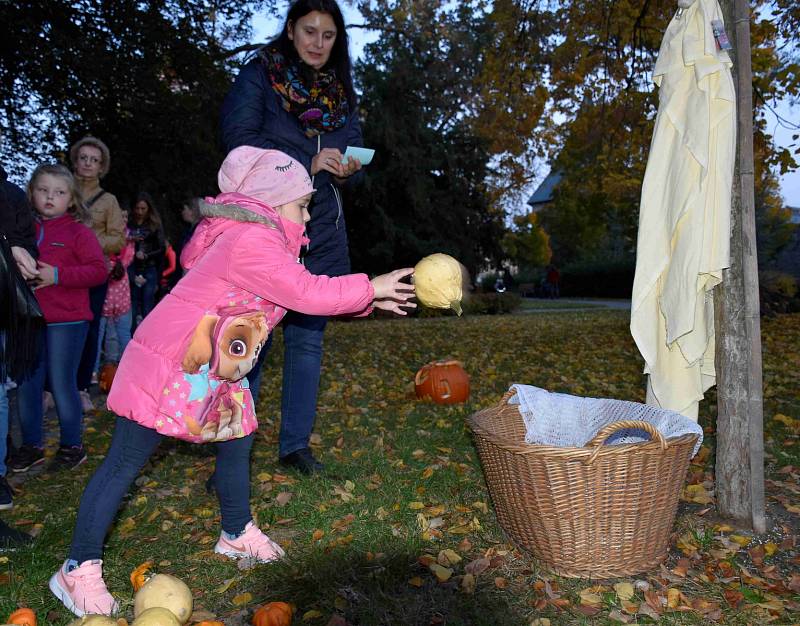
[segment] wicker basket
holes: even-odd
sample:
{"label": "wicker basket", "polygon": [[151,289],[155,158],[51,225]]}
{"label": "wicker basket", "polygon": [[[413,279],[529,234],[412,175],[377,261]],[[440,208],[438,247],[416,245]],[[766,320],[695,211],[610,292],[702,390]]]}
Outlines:
{"label": "wicker basket", "polygon": [[[604,428],[583,448],[532,445],[525,442],[525,426],[517,406],[506,403],[513,393],[507,393],[498,406],[475,413],[467,420],[472,431],[490,494],[501,526],[517,545],[527,550],[557,574],[570,577],[606,578],[627,576],[651,569],[666,558],[680,491],[685,479],[696,436],[692,434],[666,440],[651,424],[639,421],[621,421]],[[624,428],[637,428],[648,432],[653,439],[648,442],[603,446],[603,442],[614,432]]]}

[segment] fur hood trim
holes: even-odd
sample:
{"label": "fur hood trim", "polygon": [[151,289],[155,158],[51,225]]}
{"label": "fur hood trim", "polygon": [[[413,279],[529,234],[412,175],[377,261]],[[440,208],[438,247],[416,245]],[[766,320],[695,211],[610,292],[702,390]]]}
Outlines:
{"label": "fur hood trim", "polygon": [[200,214],[204,217],[212,218],[215,217],[220,217],[240,222],[260,223],[272,228],[277,228],[276,222],[268,217],[257,213],[253,211],[232,203],[222,204],[214,204],[204,201],[200,202]]}

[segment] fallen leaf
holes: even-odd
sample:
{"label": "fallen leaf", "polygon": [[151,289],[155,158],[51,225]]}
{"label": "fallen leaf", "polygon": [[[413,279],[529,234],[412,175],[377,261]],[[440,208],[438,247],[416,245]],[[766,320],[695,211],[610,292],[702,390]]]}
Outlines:
{"label": "fallen leaf", "polygon": [[275,498],[276,503],[280,506],[284,506],[293,498],[293,493],[284,491],[281,491]]}
{"label": "fallen leaf", "polygon": [[437,558],[437,562],[441,565],[445,567],[449,567],[457,564],[462,561],[461,556],[451,549],[445,549],[440,551]]}
{"label": "fallen leaf", "polygon": [[581,604],[591,606],[597,606],[601,605],[603,601],[601,596],[594,592],[592,588],[581,590],[580,594],[580,598]]}
{"label": "fallen leaf", "polygon": [[506,589],[508,586],[508,580],[503,577],[496,577],[494,580],[495,587],[502,590],[502,589]]}
{"label": "fallen leaf", "polygon": [[489,568],[490,563],[489,559],[485,558],[480,558],[468,563],[465,567],[465,571],[474,575],[477,577],[487,569]]}
{"label": "fallen leaf", "polygon": [[434,563],[429,566],[430,571],[434,574],[439,582],[444,582],[448,580],[452,576],[453,570],[449,568],[441,566],[437,563]]}
{"label": "fallen leaf", "polygon": [[622,613],[618,609],[614,609],[609,612],[608,616],[611,620],[622,623],[627,624],[631,622],[631,617]]}
{"label": "fallen leaf", "polygon": [[535,618],[530,622],[529,626],[551,626],[551,622],[549,618]]}
{"label": "fallen leaf", "polygon": [[324,531],[318,529],[313,532],[312,537],[312,541],[319,541],[325,535]]}
{"label": "fallen leaf", "polygon": [[232,603],[236,606],[244,606],[250,603],[253,599],[253,595],[249,592],[247,592],[237,595],[232,599]]}
{"label": "fallen leaf", "polygon": [[476,588],[476,579],[473,574],[467,573],[462,578],[460,586],[462,592],[469,595],[473,594]]}
{"label": "fallen leaf", "polygon": [[623,601],[627,601],[632,599],[634,595],[634,588],[632,584],[625,582],[617,583],[614,585],[614,589],[619,600]]}
{"label": "fallen leaf", "polygon": [[675,609],[679,606],[680,600],[680,591],[675,588],[669,588],[667,591],[667,608]]}
{"label": "fallen leaf", "polygon": [[415,576],[408,580],[408,584],[417,588],[422,587],[424,583],[423,582],[422,578],[418,576]]}
{"label": "fallen leaf", "polygon": [[304,612],[302,617],[302,621],[305,622],[311,621],[320,618],[323,614],[319,610],[314,609]]}

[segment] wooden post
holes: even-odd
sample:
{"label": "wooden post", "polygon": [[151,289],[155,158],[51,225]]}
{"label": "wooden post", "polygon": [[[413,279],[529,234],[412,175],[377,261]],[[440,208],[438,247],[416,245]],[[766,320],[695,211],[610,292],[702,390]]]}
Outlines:
{"label": "wooden post", "polygon": [[753,120],[750,27],[750,7],[747,0],[720,0],[725,19],[726,30],[732,43],[733,76],[737,95],[737,145],[732,194],[731,239],[731,267],[723,273],[723,281],[715,293],[717,324],[716,360],[718,400],[716,469],[716,494],[719,513],[760,533],[766,530],[764,483],[763,400],[759,292],[756,247],[753,152]]}

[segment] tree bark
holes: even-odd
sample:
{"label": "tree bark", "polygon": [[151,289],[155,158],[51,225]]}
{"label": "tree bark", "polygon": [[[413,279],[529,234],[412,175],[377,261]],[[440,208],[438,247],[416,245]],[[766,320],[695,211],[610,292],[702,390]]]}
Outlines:
{"label": "tree bark", "polygon": [[754,200],[752,78],[750,32],[750,6],[746,0],[720,0],[727,32],[731,33],[733,73],[737,96],[737,145],[732,194],[731,237],[731,266],[723,274],[723,280],[715,296],[717,323],[716,359],[718,403],[716,469],[716,494],[719,513],[760,533],[766,530],[764,482],[763,401],[759,295]]}

